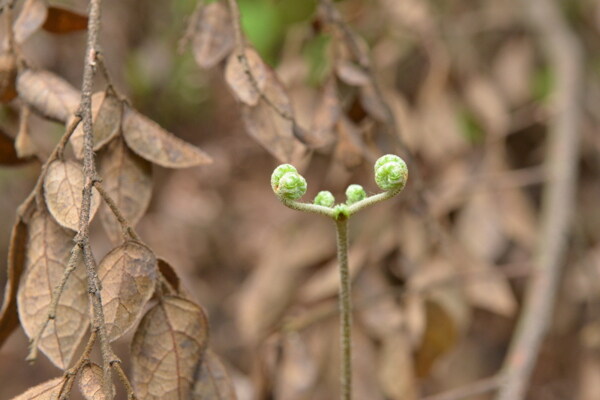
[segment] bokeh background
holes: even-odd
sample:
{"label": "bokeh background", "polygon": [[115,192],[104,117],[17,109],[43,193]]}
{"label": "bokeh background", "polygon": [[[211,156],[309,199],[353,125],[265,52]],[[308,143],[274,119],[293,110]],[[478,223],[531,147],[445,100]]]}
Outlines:
{"label": "bokeh background", "polygon": [[[356,399],[417,399],[493,376],[503,363],[536,259],[542,227],[540,210],[547,181],[549,127],[552,121],[557,69],[544,54],[540,39],[519,1],[343,0],[335,3],[345,21],[368,44],[373,73],[395,118],[394,128],[377,119],[377,105],[364,104],[350,86],[340,82],[339,97],[344,105],[344,120],[334,127],[335,144],[309,152],[299,162],[309,185],[307,199],[321,190],[330,190],[341,200],[348,183],[361,183],[369,193],[377,193],[372,174],[373,158],[385,153],[409,154],[410,183],[399,197],[362,212],[351,220],[351,260],[355,307],[354,348]],[[196,2],[191,0],[145,2],[104,0],[101,45],[113,81],[135,107],[178,136],[201,147],[215,159],[213,165],[183,170],[154,169],[155,188],[150,208],[137,227],[140,236],[179,273],[190,296],[206,308],[210,319],[212,348],[224,359],[241,399],[329,399],[337,397],[338,373],[335,239],[333,223],[322,218],[292,211],[280,205],[269,187],[269,175],[279,161],[245,132],[238,104],[224,82],[222,65],[205,71],[196,65],[191,51],[176,51]],[[598,132],[600,93],[600,2],[593,0],[557,1],[563,21],[573,31],[584,54],[580,78],[586,87],[578,100],[580,149],[574,207],[565,239],[568,245],[551,325],[534,372],[527,399],[600,399],[600,138]],[[239,0],[244,31],[261,56],[275,69],[291,97],[298,123],[310,128],[324,84],[335,71],[331,56],[332,34],[320,24],[316,1],[274,0]],[[58,36],[39,31],[23,47],[30,64],[53,71],[79,88],[86,33]],[[27,339],[19,328],[0,351],[0,398],[7,399],[60,372],[41,356],[33,366],[26,363]],[[0,265],[4,266],[15,211],[34,185],[41,164],[33,162],[16,167],[0,167]],[[33,116],[31,133],[41,153],[47,155],[65,127]],[[0,106],[0,127],[11,135],[17,132],[18,104]],[[112,248],[98,221],[93,222],[91,241],[98,260]],[[87,1],[49,1],[85,13]],[[127,364],[130,335],[117,343],[116,351]],[[490,393],[467,398],[488,399]],[[7,280],[2,267],[0,286]]]}

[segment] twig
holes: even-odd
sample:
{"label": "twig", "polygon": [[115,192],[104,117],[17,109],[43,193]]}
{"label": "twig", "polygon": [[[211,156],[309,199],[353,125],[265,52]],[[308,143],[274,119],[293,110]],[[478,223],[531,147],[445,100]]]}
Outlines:
{"label": "twig", "polygon": [[84,158],[83,162],[84,184],[78,232],[75,239],[76,243],[80,246],[83,252],[83,258],[87,273],[89,291],[93,309],[93,327],[97,332],[100,342],[103,366],[103,389],[106,399],[113,399],[111,372],[111,363],[117,359],[110,346],[107,335],[101,296],[101,284],[97,272],[96,263],[91,248],[89,238],[89,227],[92,190],[95,182],[99,181],[97,174],[94,160],[92,115],[91,102],[93,82],[95,71],[98,37],[100,28],[101,0],[91,0],[88,24],[88,32],[84,66],[81,100],[79,112],[82,118],[84,135]]}
{"label": "twig", "polygon": [[458,400],[465,399],[495,390],[500,386],[502,382],[499,376],[492,376],[469,384],[466,386],[450,390],[446,392],[421,398],[421,400]]}
{"label": "twig", "polygon": [[560,273],[565,259],[570,214],[573,208],[578,154],[578,128],[580,117],[580,99],[583,90],[582,49],[575,35],[566,24],[556,3],[548,0],[523,0],[523,7],[527,10],[532,26],[538,34],[547,56],[556,73],[556,90],[554,94],[554,116],[550,121],[548,155],[546,163],[548,170],[548,182],[544,190],[542,211],[541,235],[537,252],[536,271],[527,288],[524,308],[519,319],[516,332],[503,366],[502,372],[506,379],[497,396],[497,400],[523,400],[535,364],[542,341],[548,328],[557,291]]}
{"label": "twig", "polygon": [[85,348],[82,354],[77,362],[74,367],[65,372],[65,382],[59,393],[58,398],[60,400],[66,400],[70,393],[76,377],[84,366],[89,363],[89,357],[97,338],[97,331],[93,328]]}
{"label": "twig", "polygon": [[126,391],[128,400],[137,400],[132,386],[123,369],[122,368],[120,360],[116,360],[112,362],[112,367],[116,370],[118,376]]}
{"label": "twig", "polygon": [[192,13],[187,20],[185,32],[178,42],[178,53],[182,54],[185,50],[191,41],[197,28],[198,24],[204,5],[204,0],[199,0],[196,5]]}
{"label": "twig", "polygon": [[137,241],[141,242],[140,238],[124,216],[114,201],[110,196],[105,190],[102,184],[98,181],[94,182],[95,187],[103,199],[114,215],[121,226],[122,230],[124,236],[128,236]]}

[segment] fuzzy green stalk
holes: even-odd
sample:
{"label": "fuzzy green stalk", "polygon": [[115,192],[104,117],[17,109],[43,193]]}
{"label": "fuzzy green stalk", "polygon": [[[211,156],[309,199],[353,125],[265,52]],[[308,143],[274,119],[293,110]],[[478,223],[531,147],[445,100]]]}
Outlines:
{"label": "fuzzy green stalk", "polygon": [[340,345],[341,355],[341,387],[340,398],[343,400],[351,400],[352,396],[352,358],[351,345],[352,313],[351,290],[351,281],[348,262],[348,219],[343,217],[335,221],[336,225],[337,241],[337,256],[339,265],[340,281],[339,293],[340,323],[340,335],[341,341]]}

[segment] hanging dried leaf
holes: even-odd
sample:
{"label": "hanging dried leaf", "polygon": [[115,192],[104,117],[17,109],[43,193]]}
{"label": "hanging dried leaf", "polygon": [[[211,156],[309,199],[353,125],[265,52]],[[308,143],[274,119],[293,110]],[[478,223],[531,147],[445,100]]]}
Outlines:
{"label": "hanging dried leaf", "polygon": [[224,366],[218,356],[212,350],[207,349],[204,355],[201,366],[196,376],[191,399],[196,400],[236,400],[237,398],[233,385]]}
{"label": "hanging dried leaf", "polygon": [[7,272],[7,279],[2,306],[0,310],[0,349],[4,342],[19,324],[17,309],[17,289],[24,267],[27,242],[27,225],[20,219],[18,219],[12,229],[11,237],[9,246]]}
{"label": "hanging dried leaf", "polygon": [[380,385],[387,398],[394,400],[416,400],[418,397],[417,382],[414,373],[412,351],[410,343],[404,332],[396,332],[384,338],[382,348],[379,352],[380,356],[378,368],[378,377]]}
{"label": "hanging dried leaf", "polygon": [[52,33],[63,34],[87,29],[88,20],[87,16],[76,13],[67,9],[54,6],[50,6],[48,9],[48,15],[42,27],[45,30]]}
{"label": "hanging dried leaf", "polygon": [[46,19],[48,12],[48,7],[45,0],[26,0],[19,15],[13,24],[14,36],[16,43],[22,43],[30,36],[40,28]]}
{"label": "hanging dried leaf", "polygon": [[[105,189],[129,223],[133,227],[138,222],[145,212],[152,196],[152,165],[148,162],[131,151],[125,144],[123,139],[119,137],[111,142],[106,150],[99,155],[99,168]],[[100,209],[100,218],[109,238],[115,243],[119,242],[121,238],[121,226],[108,206],[104,203]]]}
{"label": "hanging dried leaf", "polygon": [[53,73],[41,70],[37,71],[27,69],[18,76],[17,81],[17,90],[22,100],[29,104],[37,111],[44,116],[64,123],[78,108],[80,99],[80,93],[67,82]]}
{"label": "hanging dried leaf", "polygon": [[204,152],[198,148],[178,138],[165,130],[156,123],[129,107],[125,107],[123,119],[123,134],[126,142],[130,149],[142,157],[151,162],[167,168],[184,168],[208,164],[213,160]]}
{"label": "hanging dried leaf", "polygon": [[57,400],[61,390],[66,380],[66,377],[59,377],[47,381],[31,388],[25,392],[13,398],[12,400]]}
{"label": "hanging dried leaf", "polygon": [[15,165],[23,163],[25,161],[18,157],[13,139],[1,130],[0,131],[0,165]]}
{"label": "hanging dried leaf", "polygon": [[455,344],[458,337],[458,330],[449,312],[440,304],[436,301],[431,300],[427,300],[425,304],[426,312],[426,327],[421,344],[416,353],[415,364],[416,362],[416,370],[418,377],[423,377],[427,376],[434,362],[442,355],[452,348]]}
{"label": "hanging dried leaf", "polygon": [[[57,222],[64,227],[74,230],[78,230],[80,213],[82,201],[82,192],[84,184],[84,176],[80,165],[72,161],[66,161],[56,160],[49,165],[47,171],[44,181],[44,190],[46,203],[50,212]],[[90,220],[92,220],[99,206],[99,195],[94,187],[92,195],[92,199],[90,211]]]}
{"label": "hanging dried leaf", "polygon": [[264,94],[268,101],[263,98],[259,100],[257,105],[253,107],[242,104],[242,118],[248,133],[275,157],[282,162],[290,162],[297,148],[300,144],[294,135],[293,112],[289,98],[283,86],[273,71],[267,70],[267,75],[266,85],[264,89]]}
{"label": "hanging dried leaf", "polygon": [[342,111],[340,102],[338,98],[337,88],[335,83],[335,79],[329,79],[322,90],[319,101],[315,110],[312,122],[311,135],[315,137],[314,142],[321,146],[329,145],[334,139],[334,129],[337,122],[339,121]]}
{"label": "hanging dried leaf", "polygon": [[[97,92],[92,97],[93,138],[94,146],[94,151],[98,151],[118,135],[120,131],[123,112],[123,106],[120,100],[110,93],[104,92]],[[83,159],[83,150],[84,136],[83,125],[81,122],[74,131],[70,139],[75,155],[79,159]],[[74,117],[75,116],[71,116],[71,121]]]}
{"label": "hanging dried leaf", "polygon": [[15,139],[15,147],[17,154],[20,158],[26,158],[34,156],[38,153],[38,149],[36,145],[33,141],[30,134],[29,125],[29,120],[30,110],[28,106],[23,106],[20,115],[19,128],[17,136]]}
{"label": "hanging dried leaf", "polygon": [[377,121],[384,123],[388,123],[388,113],[386,104],[383,103],[383,101],[376,88],[374,82],[369,82],[368,84],[361,86],[360,91],[360,100],[361,104],[370,116]]}
{"label": "hanging dried leaf", "polygon": [[[47,318],[48,310],[52,300],[52,292],[62,279],[73,245],[73,234],[58,225],[46,210],[39,210],[32,216],[29,226],[28,244],[26,254],[25,275],[19,288],[18,297],[18,308],[20,320],[28,337],[33,338]],[[56,312],[55,318],[49,321],[39,342],[39,347],[58,368],[64,369],[68,367],[79,344],[86,332],[88,321],[88,299],[87,282],[84,268],[79,266],[71,274],[60,297]]]}
{"label": "hanging dried leaf", "polygon": [[157,399],[166,400],[174,400],[190,398],[195,379],[195,374],[206,350],[208,338],[208,324],[204,311],[197,305],[187,300],[171,296],[166,296],[146,313],[139,325],[134,336],[131,348],[133,372],[133,383],[136,394],[139,398],[149,400]]}
{"label": "hanging dried leaf", "polygon": [[335,68],[336,73],[340,80],[349,85],[354,86],[363,86],[368,84],[370,80],[368,75],[362,68],[348,60],[341,60],[336,63]]}
{"label": "hanging dried leaf", "polygon": [[84,366],[80,372],[78,385],[81,393],[86,400],[106,400],[107,398],[103,390],[103,371],[100,366],[94,363],[89,363]]}
{"label": "hanging dried leaf", "polygon": [[[244,51],[248,64],[249,71],[240,59],[237,51],[232,53],[228,59],[225,71],[225,79],[227,83],[237,99],[248,106],[256,106],[259,102],[262,93],[264,93],[268,82],[271,78],[268,75],[270,71],[261,58],[257,51],[252,48],[247,47]],[[249,78],[250,73],[254,79]]]}
{"label": "hanging dried leaf", "polygon": [[12,54],[8,53],[0,53],[0,103],[8,103],[17,96],[17,93],[15,85],[16,81],[17,71],[16,57]]}
{"label": "hanging dried leaf", "polygon": [[98,276],[102,283],[102,300],[108,339],[114,341],[128,331],[140,317],[144,307],[153,294],[157,275],[157,261],[152,251],[145,246],[135,242],[130,241],[114,249],[104,257],[98,267]]}
{"label": "hanging dried leaf", "polygon": [[180,281],[179,277],[173,267],[166,261],[160,258],[156,261],[158,261],[158,268],[161,274],[172,287],[175,291],[179,291],[180,287]]}
{"label": "hanging dried leaf", "polygon": [[205,6],[198,21],[197,29],[193,37],[192,48],[196,63],[201,67],[206,69],[214,67],[230,53],[234,46],[234,34],[232,20],[228,9],[223,3],[215,2]]}

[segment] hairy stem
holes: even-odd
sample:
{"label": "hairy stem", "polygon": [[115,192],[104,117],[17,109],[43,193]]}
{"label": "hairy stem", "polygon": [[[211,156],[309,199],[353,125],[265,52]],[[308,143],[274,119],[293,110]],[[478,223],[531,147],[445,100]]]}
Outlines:
{"label": "hairy stem", "polygon": [[341,387],[340,398],[343,400],[350,400],[352,397],[352,370],[351,347],[352,314],[351,295],[351,286],[348,262],[348,220],[344,218],[336,220],[337,246],[337,255],[339,264],[340,280],[339,303],[341,323],[340,321],[341,357]]}

